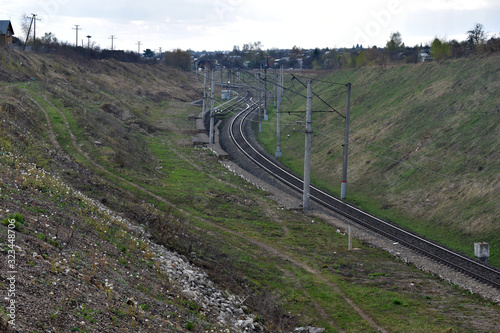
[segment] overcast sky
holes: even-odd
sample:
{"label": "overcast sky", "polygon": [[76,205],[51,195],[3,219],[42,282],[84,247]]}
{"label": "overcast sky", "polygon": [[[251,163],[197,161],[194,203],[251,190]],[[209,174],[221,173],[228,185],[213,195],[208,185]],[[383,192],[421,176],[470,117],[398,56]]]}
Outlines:
{"label": "overcast sky", "polygon": [[399,31],[406,45],[411,46],[429,43],[436,37],[461,41],[466,39],[466,31],[471,30],[476,22],[482,24],[489,36],[500,36],[500,0],[494,0],[339,0],[274,1],[268,0],[89,0],[0,0],[0,20],[11,20],[17,37],[24,40],[21,28],[21,16],[37,14],[36,32],[38,36],[50,31],[60,40],[75,44],[77,31],[74,26],[78,24],[78,44],[88,45],[87,35],[92,36],[90,40],[103,48],[111,48],[110,36],[115,35],[114,48],[137,51],[139,41],[141,53],[146,48],[158,51],[161,46],[163,51],[179,48],[197,50],[232,50],[235,45],[239,46],[260,41],[264,49],[299,47],[303,48],[348,47],[358,44],[364,46],[385,46],[391,32]]}

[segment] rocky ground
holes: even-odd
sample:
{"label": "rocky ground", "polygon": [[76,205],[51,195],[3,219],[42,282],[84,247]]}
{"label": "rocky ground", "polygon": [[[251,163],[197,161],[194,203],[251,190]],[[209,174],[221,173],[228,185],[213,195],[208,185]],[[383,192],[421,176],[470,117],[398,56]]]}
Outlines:
{"label": "rocky ground", "polygon": [[[0,213],[6,217],[0,230],[2,239],[2,261],[6,265],[7,255],[12,253],[12,270],[0,270],[1,283],[3,287],[2,328],[7,332],[27,332],[40,331],[49,332],[90,331],[113,332],[136,331],[221,331],[260,330],[259,324],[253,320],[254,316],[245,313],[242,300],[222,290],[218,290],[202,270],[189,264],[186,259],[153,242],[150,236],[144,229],[117,215],[101,204],[72,189],[55,177],[17,159],[7,154],[3,154],[0,169]],[[8,309],[11,298],[17,305],[13,311]],[[12,284],[12,295],[8,295],[5,286]],[[9,230],[9,221],[15,221],[15,229]],[[12,243],[8,241],[10,234],[14,235]]]}

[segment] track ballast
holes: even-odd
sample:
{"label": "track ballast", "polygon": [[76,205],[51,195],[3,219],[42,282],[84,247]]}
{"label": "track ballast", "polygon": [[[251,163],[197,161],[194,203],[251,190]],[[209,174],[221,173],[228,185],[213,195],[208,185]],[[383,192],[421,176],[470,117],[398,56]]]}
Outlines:
{"label": "track ballast", "polygon": [[[479,281],[500,290],[500,270],[492,266],[436,243],[387,221],[383,220],[347,203],[316,187],[311,184],[310,199],[343,216],[351,221],[401,244],[438,262],[474,278]],[[281,166],[279,162],[267,157],[260,147],[251,143],[248,133],[251,129],[250,118],[253,112],[259,108],[252,100],[250,92],[246,98],[247,107],[242,111],[238,111],[231,120],[229,126],[229,134],[235,146],[249,159],[254,163],[288,186],[301,194],[303,190],[303,180]]]}

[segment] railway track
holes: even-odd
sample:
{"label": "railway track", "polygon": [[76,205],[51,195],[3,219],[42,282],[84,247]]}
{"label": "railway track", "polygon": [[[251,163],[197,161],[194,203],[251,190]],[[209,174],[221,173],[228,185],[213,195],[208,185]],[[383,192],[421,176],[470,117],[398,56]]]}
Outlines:
{"label": "railway track", "polygon": [[[310,193],[311,199],[336,213],[341,215],[353,222],[394,241],[455,270],[463,273],[481,282],[500,290],[500,270],[497,268],[455,251],[402,228],[390,222],[383,220],[347,203],[316,187],[311,185]],[[256,103],[252,101],[251,92],[248,92],[246,97],[242,98],[237,105],[240,109],[243,103],[247,106],[242,110],[234,111],[235,115],[231,118],[229,125],[229,136],[234,144],[247,158],[274,177],[302,195],[303,189],[303,179],[283,168],[280,164],[267,156],[260,146],[251,143],[249,139],[250,123],[253,113],[257,108]],[[224,112],[228,113],[232,111],[228,107]]]}

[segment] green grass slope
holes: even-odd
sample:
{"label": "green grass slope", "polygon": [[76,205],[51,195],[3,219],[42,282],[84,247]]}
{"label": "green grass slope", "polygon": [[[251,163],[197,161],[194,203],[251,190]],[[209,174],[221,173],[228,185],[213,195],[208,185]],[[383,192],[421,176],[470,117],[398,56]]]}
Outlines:
{"label": "green grass slope", "polygon": [[[498,197],[500,186],[500,56],[492,55],[450,61],[388,67],[370,67],[338,71],[328,74],[295,74],[298,79],[292,80],[292,75],[285,74],[288,84],[283,111],[305,111],[305,98],[294,93],[306,94],[302,83],[313,77],[313,90],[319,97],[313,96],[313,111],[331,111],[330,105],[345,115],[346,103],[346,87],[340,83],[352,83],[348,179],[347,200],[365,209],[473,256],[473,242],[488,241],[491,247],[491,263],[500,267],[500,201]],[[312,163],[312,179],[319,185],[339,195],[343,153],[344,121],[338,114],[317,112],[313,116]],[[304,137],[304,113],[284,113],[282,117],[282,161],[301,174],[303,173]],[[270,152],[275,152],[275,113],[260,137]]]}
{"label": "green grass slope", "polygon": [[[201,81],[190,74],[157,64],[126,64],[111,60],[100,61],[0,50],[0,223],[0,258],[7,263],[9,251],[9,221],[16,220],[16,329],[25,332],[144,332],[225,332],[231,328],[220,324],[217,313],[207,310],[181,292],[185,288],[171,280],[155,251],[157,242],[175,251],[208,273],[216,286],[240,296],[244,306],[268,332],[291,332],[298,326],[324,327],[326,332],[377,332],[380,328],[396,332],[477,332],[498,331],[500,326],[498,305],[419,270],[359,240],[352,241],[357,251],[348,251],[346,236],[325,221],[285,209],[269,199],[267,194],[223,168],[210,150],[193,148],[191,139],[196,133],[195,124],[187,116],[200,110],[189,103],[201,96]],[[0,303],[0,330],[5,331],[8,318],[8,299]],[[4,296],[10,288],[7,269],[0,271],[0,291]],[[151,233],[154,239],[147,239],[140,234],[141,228]],[[116,216],[128,217],[130,224]]]}

